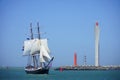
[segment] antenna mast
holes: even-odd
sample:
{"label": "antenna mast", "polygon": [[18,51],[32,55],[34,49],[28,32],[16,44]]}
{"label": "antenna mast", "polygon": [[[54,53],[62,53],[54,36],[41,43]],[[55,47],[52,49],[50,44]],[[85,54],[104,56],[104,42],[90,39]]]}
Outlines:
{"label": "antenna mast", "polygon": [[87,63],[86,58],[86,54],[84,57],[84,66],[86,66],[86,61]]}

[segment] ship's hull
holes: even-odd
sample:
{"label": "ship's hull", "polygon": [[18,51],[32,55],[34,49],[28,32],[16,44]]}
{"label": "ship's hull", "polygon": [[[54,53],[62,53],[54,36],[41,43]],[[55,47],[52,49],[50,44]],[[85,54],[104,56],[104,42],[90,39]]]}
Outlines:
{"label": "ship's hull", "polygon": [[40,68],[36,69],[30,68],[32,69],[25,69],[25,72],[28,74],[48,74],[49,73],[49,69],[45,68]]}

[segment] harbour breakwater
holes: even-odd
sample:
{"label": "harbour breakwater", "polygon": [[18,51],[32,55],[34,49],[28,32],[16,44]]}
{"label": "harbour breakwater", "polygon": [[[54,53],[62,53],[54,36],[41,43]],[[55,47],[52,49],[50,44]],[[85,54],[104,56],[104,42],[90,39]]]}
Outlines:
{"label": "harbour breakwater", "polygon": [[77,71],[82,70],[120,70],[120,66],[60,66],[62,67],[57,67],[53,69],[56,70],[79,70]]}

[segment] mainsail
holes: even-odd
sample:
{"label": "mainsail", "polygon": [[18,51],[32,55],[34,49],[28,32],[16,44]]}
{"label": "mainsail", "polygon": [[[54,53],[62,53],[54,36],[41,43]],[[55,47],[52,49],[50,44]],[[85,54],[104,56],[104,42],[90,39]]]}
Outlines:
{"label": "mainsail", "polygon": [[33,39],[33,43],[32,43],[30,55],[31,53],[31,55],[35,54],[39,54],[40,52],[41,43],[39,39]]}

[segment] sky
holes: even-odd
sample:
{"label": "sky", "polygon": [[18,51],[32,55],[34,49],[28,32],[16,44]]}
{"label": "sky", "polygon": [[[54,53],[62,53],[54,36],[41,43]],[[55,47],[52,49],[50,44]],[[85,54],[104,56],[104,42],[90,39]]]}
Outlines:
{"label": "sky", "polygon": [[44,33],[44,32],[47,34],[41,34],[42,38],[48,38],[48,45],[51,51],[51,55],[55,57],[54,61],[53,62],[53,66],[73,65],[73,56],[76,51],[77,55],[77,64],[79,65],[83,65],[84,61],[84,57],[85,55],[87,59],[87,65],[94,65],[95,45],[94,29],[96,21],[98,21],[100,30],[100,65],[120,65],[120,1],[118,0],[0,0],[0,66],[25,66],[27,63],[27,58],[26,56],[22,56],[23,52],[22,51],[23,41],[27,39],[29,36],[30,23],[32,23],[35,32],[37,26],[37,22],[41,23],[40,24],[40,31]]}

